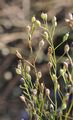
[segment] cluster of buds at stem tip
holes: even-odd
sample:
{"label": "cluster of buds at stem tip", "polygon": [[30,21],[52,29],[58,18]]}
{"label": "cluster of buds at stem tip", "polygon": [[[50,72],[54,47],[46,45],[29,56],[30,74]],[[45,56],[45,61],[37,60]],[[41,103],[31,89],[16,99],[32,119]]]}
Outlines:
{"label": "cluster of buds at stem tip", "polygon": [[69,52],[70,48],[68,44],[66,44],[64,48],[64,52],[67,53]]}

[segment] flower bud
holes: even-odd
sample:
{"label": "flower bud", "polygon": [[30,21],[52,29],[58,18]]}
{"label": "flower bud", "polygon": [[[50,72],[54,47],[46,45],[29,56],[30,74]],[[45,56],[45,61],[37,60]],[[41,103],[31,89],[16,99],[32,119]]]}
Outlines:
{"label": "flower bud", "polygon": [[52,80],[56,81],[57,79],[57,77],[54,73],[52,76]]}
{"label": "flower bud", "polygon": [[52,22],[56,28],[57,25],[57,20],[55,16],[54,16],[52,20]]}
{"label": "flower bud", "polygon": [[53,65],[50,61],[48,64],[49,70],[52,68]]}
{"label": "flower bud", "polygon": [[38,28],[39,27],[41,26],[41,22],[38,20],[36,20],[36,24]]}
{"label": "flower bud", "polygon": [[63,38],[63,41],[66,41],[67,40],[69,36],[69,32],[65,34]]}
{"label": "flower bud", "polygon": [[42,48],[44,45],[44,40],[41,40],[39,43],[39,47]]}
{"label": "flower bud", "polygon": [[41,88],[42,92],[44,89],[44,85],[45,84],[41,83]]}
{"label": "flower bud", "polygon": [[72,13],[68,13],[68,17],[71,21],[73,18]]}
{"label": "flower bud", "polygon": [[26,102],[25,99],[24,95],[21,95],[20,98],[23,102]]}
{"label": "flower bud", "polygon": [[60,89],[60,85],[58,83],[57,87],[59,91]]}
{"label": "flower bud", "polygon": [[54,107],[53,104],[50,104],[50,112],[53,112],[54,111]]}
{"label": "flower bud", "polygon": [[29,73],[31,69],[30,66],[27,65],[26,68],[26,72],[28,72]]}
{"label": "flower bud", "polygon": [[36,97],[37,93],[37,89],[33,89],[33,93]]}
{"label": "flower bud", "polygon": [[49,96],[50,95],[50,91],[47,87],[46,89],[46,95]]}
{"label": "flower bud", "polygon": [[67,53],[69,52],[69,48],[70,49],[68,44],[66,44],[64,48],[64,52]]}
{"label": "flower bud", "polygon": [[57,20],[55,15],[53,18],[54,23],[56,20]]}
{"label": "flower bud", "polygon": [[66,102],[63,102],[62,106],[62,110],[65,110],[67,106]]}
{"label": "flower bud", "polygon": [[42,76],[42,74],[40,70],[38,73],[38,78],[40,79]]}
{"label": "flower bud", "polygon": [[55,27],[57,27],[57,22],[54,23]]}
{"label": "flower bud", "polygon": [[60,69],[60,73],[63,77],[65,73],[64,69]]}
{"label": "flower bud", "polygon": [[48,50],[48,54],[52,54],[53,52],[52,47],[49,46]]}
{"label": "flower bud", "polygon": [[36,19],[34,15],[31,20],[33,24],[36,20]]}
{"label": "flower bud", "polygon": [[27,31],[30,32],[31,27],[29,25],[27,26],[26,27]]}
{"label": "flower bud", "polygon": [[21,86],[22,85],[24,84],[24,79],[22,77],[19,81]]}
{"label": "flower bud", "polygon": [[27,76],[27,80],[31,81],[31,75],[27,73],[26,76]]}
{"label": "flower bud", "polygon": [[45,21],[47,21],[47,14],[46,13],[42,13],[41,16],[41,18]]}
{"label": "flower bud", "polygon": [[44,35],[44,36],[47,40],[49,38],[48,34],[45,30]]}
{"label": "flower bud", "polygon": [[16,67],[16,72],[17,74],[21,74],[21,70],[17,68]]}
{"label": "flower bud", "polygon": [[68,63],[66,62],[63,63],[65,69],[67,70],[68,68]]}

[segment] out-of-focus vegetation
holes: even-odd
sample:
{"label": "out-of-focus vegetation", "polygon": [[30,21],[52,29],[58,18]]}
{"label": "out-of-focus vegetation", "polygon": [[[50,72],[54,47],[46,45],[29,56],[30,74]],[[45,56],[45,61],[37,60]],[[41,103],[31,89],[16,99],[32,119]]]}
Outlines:
{"label": "out-of-focus vegetation", "polygon": [[[73,13],[73,0],[29,0],[0,0],[0,120],[14,120],[19,119],[16,117],[22,116],[18,114],[23,114],[24,112],[23,104],[19,98],[20,93],[21,95],[21,91],[19,88],[19,84],[18,80],[19,80],[21,76],[17,76],[15,70],[16,67],[18,63],[17,62],[18,60],[15,54],[17,49],[18,50],[23,53],[24,58],[30,61],[31,62],[32,61],[32,57],[30,56],[28,40],[27,39],[27,34],[25,34],[26,30],[26,26],[31,24],[30,22],[31,16],[35,15],[37,19],[38,17],[41,22],[42,22],[42,20],[40,16],[41,12],[46,12],[48,15],[48,24],[51,24],[51,20],[53,16],[56,16],[57,17],[58,25],[55,36],[54,37],[54,45],[56,46],[61,42],[63,34],[67,33],[65,32],[70,32],[70,36],[67,42],[65,43],[69,44],[70,48],[70,54],[73,59],[73,39],[72,28],[71,28],[64,22],[65,18],[68,18],[68,13]],[[45,83],[47,87],[48,83],[46,83],[46,79],[49,77],[47,73],[48,69],[46,67],[47,62],[47,58],[46,56],[48,51],[47,50],[48,47],[47,42],[46,42],[44,47],[42,51],[41,51],[38,59],[36,63],[39,70],[40,68],[43,73],[43,78],[45,79]],[[36,31],[32,39],[32,44],[35,55],[38,51],[38,43],[40,39],[40,32],[38,32],[42,30],[37,30],[39,31]],[[56,51],[57,58],[63,54],[64,50],[64,43],[61,48],[60,46]],[[52,86],[50,82],[49,84],[50,88]],[[33,80],[34,78],[34,73],[32,73],[33,75]],[[66,55],[64,58],[65,59]]]}

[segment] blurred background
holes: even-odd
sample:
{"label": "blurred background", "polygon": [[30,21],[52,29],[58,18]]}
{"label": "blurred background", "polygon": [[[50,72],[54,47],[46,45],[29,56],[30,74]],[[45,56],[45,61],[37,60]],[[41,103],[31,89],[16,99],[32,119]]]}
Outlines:
{"label": "blurred background", "polygon": [[[19,96],[21,93],[21,91],[19,87],[19,81],[21,77],[16,74],[15,70],[16,66],[17,68],[18,60],[15,54],[16,50],[18,50],[23,53],[24,58],[31,61],[30,53],[28,45],[26,30],[26,26],[31,24],[31,18],[34,14],[38,20],[39,19],[42,23],[42,21],[40,16],[42,12],[49,14],[48,15],[48,24],[50,24],[51,19],[55,16],[57,17],[58,25],[55,36],[54,41],[55,46],[57,46],[61,41],[63,37],[63,36],[66,32],[70,32],[70,36],[68,41],[66,42],[71,46],[70,53],[73,58],[73,37],[72,30],[65,22],[65,18],[67,17],[68,13],[73,13],[73,0],[0,0],[0,120],[21,120],[21,117],[19,116],[23,115],[25,109],[24,106],[24,102],[23,104],[19,97]],[[47,54],[48,50],[47,49],[48,47],[46,42],[45,45],[38,58],[37,63],[36,61],[37,68],[41,70],[43,74],[43,79],[45,80],[45,84],[47,84],[46,81],[48,78],[48,67],[46,67],[48,62],[47,58]],[[38,49],[38,43],[41,39],[40,38],[40,32],[38,31],[36,31],[34,36],[33,37],[33,41],[34,41],[32,45],[33,47],[34,53],[36,53]],[[57,56],[61,56],[63,54],[64,50],[64,43],[61,48],[60,46],[58,50],[57,48],[56,54]],[[49,83],[49,86],[51,86],[51,83]]]}

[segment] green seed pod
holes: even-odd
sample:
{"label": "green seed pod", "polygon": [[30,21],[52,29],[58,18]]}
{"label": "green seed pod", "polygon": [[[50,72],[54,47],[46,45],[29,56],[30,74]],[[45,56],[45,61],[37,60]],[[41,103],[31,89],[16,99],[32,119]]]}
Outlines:
{"label": "green seed pod", "polygon": [[67,40],[69,36],[69,32],[65,34],[63,38],[63,41],[66,41]]}

